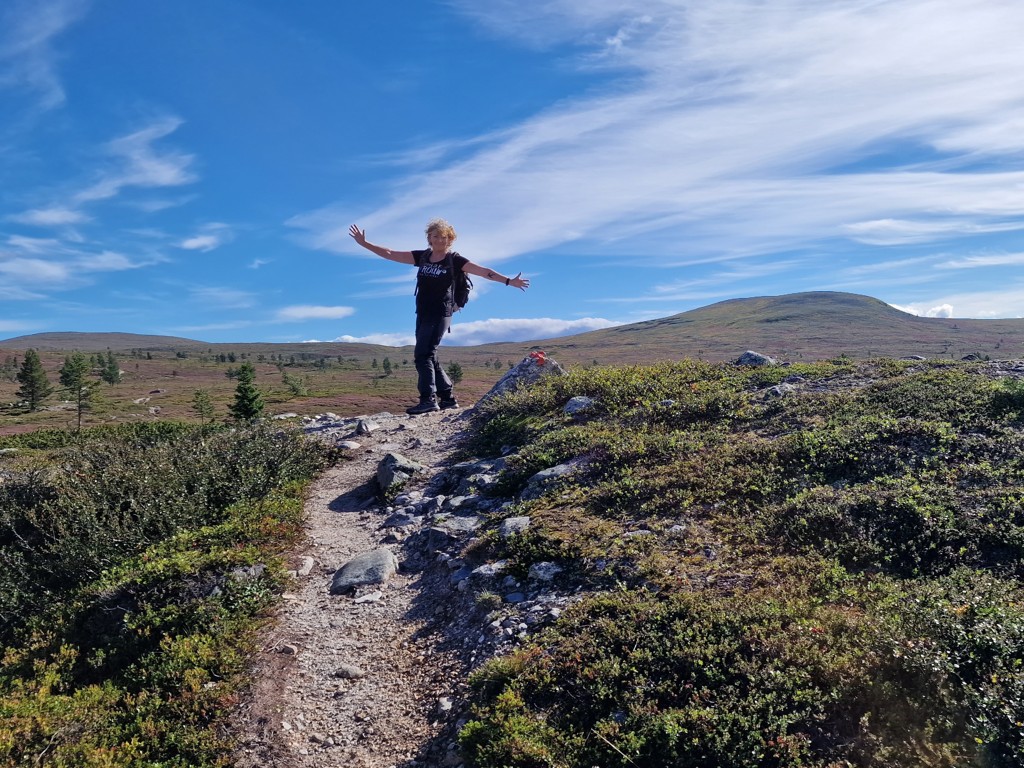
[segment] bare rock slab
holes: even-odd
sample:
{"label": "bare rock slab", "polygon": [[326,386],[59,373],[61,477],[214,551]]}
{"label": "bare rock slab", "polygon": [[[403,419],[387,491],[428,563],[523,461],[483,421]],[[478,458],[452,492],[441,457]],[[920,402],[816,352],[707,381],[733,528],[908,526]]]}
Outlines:
{"label": "bare rock slab", "polygon": [[343,594],[356,587],[365,585],[386,583],[398,570],[398,559],[390,549],[382,548],[358,555],[347,563],[334,574],[330,590],[330,594]]}

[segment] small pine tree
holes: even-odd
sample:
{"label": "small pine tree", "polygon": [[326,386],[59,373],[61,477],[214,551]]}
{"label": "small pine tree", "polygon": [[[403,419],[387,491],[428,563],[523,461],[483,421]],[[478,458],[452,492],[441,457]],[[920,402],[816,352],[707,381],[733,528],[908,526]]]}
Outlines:
{"label": "small pine tree", "polygon": [[454,384],[459,384],[463,378],[463,369],[460,363],[453,361],[451,361],[445,370]]}
{"label": "small pine tree", "polygon": [[104,382],[111,386],[120,383],[121,379],[121,374],[118,361],[112,352],[108,350],[106,359],[101,369],[101,377]]}
{"label": "small pine tree", "polygon": [[77,429],[80,430],[84,411],[88,410],[96,383],[86,380],[90,369],[89,361],[82,353],[76,352],[66,357],[59,373],[59,381],[76,405],[77,417]]}
{"label": "small pine tree", "polygon": [[37,352],[33,348],[26,351],[23,363],[17,374],[17,380],[21,385],[16,394],[27,403],[29,411],[36,411],[42,401],[52,393],[53,389],[43,369]]}
{"label": "small pine tree", "polygon": [[212,421],[215,415],[215,408],[208,390],[199,389],[194,392],[192,403],[192,408],[203,424]]}
{"label": "small pine tree", "polygon": [[392,363],[388,357],[384,357],[382,361],[382,367],[383,373],[385,377],[390,376],[392,372]]}
{"label": "small pine tree", "polygon": [[235,400],[229,408],[232,417],[238,421],[253,421],[262,415],[265,405],[262,394],[255,383],[255,370],[251,363],[242,363],[238,370],[238,383],[235,393]]}

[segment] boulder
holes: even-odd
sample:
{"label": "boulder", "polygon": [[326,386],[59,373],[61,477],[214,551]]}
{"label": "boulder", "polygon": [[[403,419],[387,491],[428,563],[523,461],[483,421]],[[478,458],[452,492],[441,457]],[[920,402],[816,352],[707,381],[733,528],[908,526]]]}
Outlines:
{"label": "boulder", "polygon": [[396,453],[388,453],[379,463],[377,468],[376,477],[380,489],[385,492],[394,488],[403,485],[416,473],[425,469],[424,465]]}
{"label": "boulder", "polygon": [[544,376],[553,375],[567,375],[564,369],[556,360],[546,358],[541,354],[535,354],[524,358],[521,362],[505,373],[502,377],[480,400],[478,405],[507,392],[513,391],[521,386],[527,386],[538,381]]}
{"label": "boulder", "polygon": [[775,365],[776,361],[772,358],[763,354],[748,350],[741,355],[735,362],[736,365],[742,365],[758,367],[762,366]]}
{"label": "boulder", "polygon": [[386,583],[397,571],[398,567],[397,557],[390,549],[382,548],[358,555],[347,563],[334,574],[330,590],[331,594],[342,594],[358,586]]}

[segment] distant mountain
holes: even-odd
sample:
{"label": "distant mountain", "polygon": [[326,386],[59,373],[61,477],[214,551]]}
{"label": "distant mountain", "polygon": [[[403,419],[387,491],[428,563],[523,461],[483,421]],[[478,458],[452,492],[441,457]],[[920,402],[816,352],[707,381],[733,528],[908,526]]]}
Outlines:
{"label": "distant mountain", "polygon": [[[921,356],[931,358],[959,359],[970,354],[1006,359],[1024,357],[1024,319],[983,320],[915,317],[868,296],[838,292],[807,292],[778,296],[732,299],[664,318],[535,342],[509,342],[467,347],[443,347],[443,359],[465,360],[499,358],[512,361],[538,348],[566,363],[638,363],[694,357],[710,360],[734,360],[748,348],[784,360],[818,360],[844,355],[855,358]],[[116,352],[134,349],[157,351],[223,350],[364,356],[394,354],[394,348],[350,343],[213,343],[168,336],[149,336],[124,333],[65,333],[36,334],[0,341],[0,348],[17,349],[103,351],[109,348]]]}
{"label": "distant mountain", "polygon": [[[838,292],[806,292],[778,296],[732,299],[664,318],[533,343],[554,358],[587,362],[596,359],[600,364],[633,363],[694,357],[710,360],[734,360],[748,348],[783,360],[812,360],[832,358],[844,354],[853,358],[921,356],[932,358],[958,359],[971,354],[1005,359],[1024,357],[1024,319],[984,320],[916,317],[868,296]],[[510,351],[524,347],[520,344],[488,345],[493,348]]]}
{"label": "distant mountain", "polygon": [[20,336],[0,341],[0,347],[10,349],[26,349],[31,348],[42,351],[72,351],[93,352],[110,350],[115,351],[138,349],[155,351],[188,349],[209,346],[203,342],[180,337],[123,333],[106,333],[70,332],[40,333]]}

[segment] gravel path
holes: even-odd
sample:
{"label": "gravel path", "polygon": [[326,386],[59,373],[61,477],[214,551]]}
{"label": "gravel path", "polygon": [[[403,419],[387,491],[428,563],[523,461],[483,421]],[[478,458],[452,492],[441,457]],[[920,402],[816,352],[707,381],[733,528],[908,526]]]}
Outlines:
{"label": "gravel path", "polygon": [[410,483],[412,489],[423,484],[447,462],[464,422],[460,412],[441,412],[413,417],[382,414],[370,418],[381,427],[370,434],[350,438],[361,444],[312,486],[306,503],[308,540],[293,553],[297,575],[264,639],[256,663],[253,690],[238,707],[234,725],[240,745],[234,759],[237,768],[409,768],[413,766],[458,765],[450,703],[457,698],[467,669],[452,635],[450,586],[425,571],[409,572],[402,569],[384,585],[360,588],[354,595],[330,595],[332,574],[355,555],[388,546],[402,559],[400,542],[379,527],[385,516],[376,499],[372,479],[382,457],[393,450],[430,468]]}

